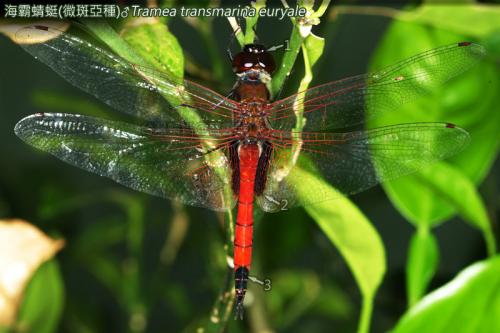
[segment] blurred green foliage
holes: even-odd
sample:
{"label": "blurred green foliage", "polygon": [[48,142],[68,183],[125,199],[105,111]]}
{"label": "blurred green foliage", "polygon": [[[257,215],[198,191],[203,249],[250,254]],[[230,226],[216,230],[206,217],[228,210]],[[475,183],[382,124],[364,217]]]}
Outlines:
{"label": "blurred green foliage", "polygon": [[26,289],[23,301],[18,314],[18,323],[20,331],[47,333],[56,331],[59,325],[64,306],[64,294],[63,278],[61,275],[59,267],[56,261],[51,260],[40,267],[31,280]]}
{"label": "blurred green foliage", "polygon": [[[500,33],[499,9],[494,7],[481,7],[473,5],[455,6],[440,6],[424,5],[411,12],[402,12],[400,21],[395,21],[386,32],[372,61],[372,67],[381,67],[422,50],[457,41],[474,41],[488,46],[487,60],[466,73],[452,80],[416,103],[407,104],[397,112],[370,122],[374,126],[407,121],[443,121],[459,124],[470,132],[472,139],[470,146],[463,152],[448,160],[441,161],[421,172],[383,185],[394,205],[417,229],[409,248],[407,267],[407,281],[408,303],[411,307],[423,296],[438,267],[439,247],[429,229],[445,221],[457,213],[467,222],[482,231],[490,257],[496,253],[495,239],[486,208],[473,183],[478,183],[483,180],[497,155],[500,139],[500,113],[494,111],[499,103],[498,90],[500,86],[499,72],[494,60],[498,45],[495,31]],[[404,43],[410,35],[413,43]],[[472,23],[475,19],[480,23],[476,25]]]}

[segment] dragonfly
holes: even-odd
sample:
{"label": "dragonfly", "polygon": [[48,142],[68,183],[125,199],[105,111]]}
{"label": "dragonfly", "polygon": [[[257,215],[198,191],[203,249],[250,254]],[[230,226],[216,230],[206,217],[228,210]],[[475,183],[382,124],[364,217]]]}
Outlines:
{"label": "dragonfly", "polygon": [[[47,152],[70,164],[113,180],[132,189],[216,211],[227,211],[237,206],[234,242],[234,289],[237,318],[242,316],[252,257],[253,214],[256,205],[266,212],[274,212],[334,199],[338,195],[349,195],[361,192],[376,185],[417,171],[436,161],[455,155],[466,146],[470,138],[467,131],[451,123],[408,123],[369,129],[362,126],[366,121],[380,115],[398,111],[402,105],[411,102],[467,70],[483,58],[485,51],[482,46],[469,42],[461,42],[436,48],[403,60],[381,70],[319,85],[285,98],[273,101],[269,87],[276,65],[272,54],[261,44],[247,44],[231,61],[236,80],[230,95],[222,95],[190,80],[177,78],[166,72],[132,63],[95,42],[43,25],[33,25],[21,29],[17,34],[23,48],[70,82],[108,105],[137,119],[138,123],[117,121],[70,113],[37,113],[20,120],[15,127],[15,133],[28,144]],[[314,174],[324,180],[308,187],[308,174]],[[331,185],[337,190],[332,195]]]}

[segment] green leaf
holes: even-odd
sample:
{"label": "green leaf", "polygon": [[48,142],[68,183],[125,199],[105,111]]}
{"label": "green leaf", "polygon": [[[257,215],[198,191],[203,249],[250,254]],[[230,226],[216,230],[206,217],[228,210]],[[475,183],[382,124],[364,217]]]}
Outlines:
{"label": "green leaf", "polygon": [[437,243],[433,235],[426,228],[422,228],[413,235],[410,244],[406,272],[407,284],[408,306],[411,307],[424,295],[429,283],[434,275],[438,266],[439,250]]}
{"label": "green leaf", "polygon": [[311,33],[312,34],[308,35],[304,42],[304,46],[307,50],[308,60],[310,67],[312,68],[323,53],[325,44],[325,39],[317,36]]}
{"label": "green leaf", "polygon": [[[330,187],[321,179],[314,175],[301,170],[296,167],[294,171],[297,179],[302,180],[294,184],[300,194],[304,193],[311,194],[310,188],[319,188],[326,189],[317,192],[317,198],[308,198],[308,200],[316,201],[321,203],[305,207],[306,211],[315,221],[328,238],[337,248],[348,264],[354,276],[363,296],[363,308],[358,332],[367,332],[368,330],[374,296],[382,280],[386,270],[385,254],[383,244],[378,233],[358,208],[348,199],[337,192],[334,188]],[[327,194],[328,197],[337,196],[338,200],[320,202],[327,188],[332,192]]]}
{"label": "green leaf", "polygon": [[[130,40],[134,45],[130,44],[124,39],[110,26],[103,21],[84,20],[87,28],[98,38],[112,49],[116,53],[128,61],[146,68],[153,66],[157,66],[161,70],[170,70],[174,72],[173,74],[182,72],[184,68],[176,66],[183,65],[183,56],[180,47],[174,37],[166,29],[159,26],[153,28],[146,25],[140,25],[132,30]],[[205,128],[205,125],[200,117],[194,109],[186,107],[179,107],[175,110],[194,128],[199,129]],[[180,106],[181,100],[174,94],[170,94],[164,91],[162,94],[168,102],[175,106]],[[167,49],[160,46],[153,48],[153,44],[158,42],[155,37],[159,38],[163,41],[167,40],[173,50]],[[162,81],[162,77],[155,75],[143,73],[143,75],[150,75],[149,79],[155,83]],[[178,77],[172,76],[168,79],[178,79],[178,83],[180,87],[183,81]],[[172,60],[176,55],[181,59]],[[158,49],[158,53],[153,51]],[[141,72],[140,67],[137,72]],[[168,54],[172,51],[171,55]]]}
{"label": "green leaf", "polygon": [[126,28],[122,31],[121,35],[134,49],[137,54],[150,63],[156,68],[165,72],[171,73],[173,76],[182,78],[184,69],[184,59],[182,49],[174,35],[170,33],[167,26],[159,22],[155,22],[137,25],[132,25]]}
{"label": "green leaf", "polygon": [[87,20],[83,20],[87,29],[99,39],[106,44],[109,48],[129,62],[143,66],[147,65],[143,58],[139,56],[129,44],[122,38],[118,34],[113,28],[104,21]]}
{"label": "green leaf", "polygon": [[401,319],[392,333],[419,333],[423,332],[442,333],[463,333],[500,332],[500,255],[470,266],[464,270],[452,281],[423,298],[420,302],[408,311]]}
{"label": "green leaf", "polygon": [[[351,269],[363,295],[372,296],[379,286],[385,271],[385,255],[383,245],[379,235],[363,214],[351,201],[346,198],[341,198],[332,203],[323,203],[306,207],[308,214],[317,222],[319,226],[329,239],[339,250]],[[310,178],[311,182],[304,182],[310,184],[320,180]]]}
{"label": "green leaf", "polygon": [[417,179],[421,180],[423,184],[432,188],[436,194],[440,195],[444,199],[456,210],[465,221],[470,223],[474,227],[482,231],[484,236],[489,254],[493,256],[496,252],[496,246],[493,232],[486,208],[480,196],[473,183],[458,169],[446,163],[438,163],[431,168],[423,171],[415,176]]}
{"label": "green leaf", "polygon": [[396,18],[398,19],[427,25],[435,28],[448,30],[458,34],[467,35],[476,38],[483,38],[491,34],[500,29],[500,7],[496,6],[489,6],[473,4],[469,5],[458,5],[454,3],[450,5],[440,3],[436,4],[419,6],[416,10],[408,11],[404,11]]}
{"label": "green leaf", "polygon": [[[442,121],[456,124],[468,130],[472,138],[470,146],[451,159],[429,169],[424,181],[419,175],[408,176],[383,185],[394,205],[414,224],[435,225],[448,218],[457,211],[457,204],[461,213],[470,210],[466,206],[472,204],[466,200],[451,202],[449,196],[457,198],[460,193],[452,193],[446,187],[453,188],[450,183],[456,182],[464,183],[463,179],[448,178],[449,185],[441,182],[442,176],[435,169],[448,167],[446,163],[462,171],[466,178],[477,184],[485,177],[497,153],[500,129],[500,113],[492,112],[500,102],[500,77],[494,65],[485,61],[467,72],[449,81],[445,85],[415,102],[406,104],[391,114],[370,122],[370,126],[376,127],[388,124],[416,122]],[[402,22],[396,22],[390,27],[373,58],[372,67],[380,68],[396,61],[439,46],[470,39],[468,36],[459,36],[442,30],[430,29],[421,25]],[[443,192],[447,192],[448,196],[443,198]],[[408,36],[412,36],[411,42],[408,42]]]}
{"label": "green leaf", "polygon": [[64,300],[64,289],[61,275],[58,264],[55,260],[51,260],[42,265],[36,272],[26,289],[24,298],[20,309],[17,326],[22,327],[24,332],[30,332],[45,333],[56,332],[63,308]]}

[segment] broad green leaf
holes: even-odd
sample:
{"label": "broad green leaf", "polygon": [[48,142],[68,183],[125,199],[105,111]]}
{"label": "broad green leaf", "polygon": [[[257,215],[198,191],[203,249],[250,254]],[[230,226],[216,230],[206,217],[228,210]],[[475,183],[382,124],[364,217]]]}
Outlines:
{"label": "broad green leaf", "polygon": [[[383,244],[378,233],[358,208],[347,198],[338,194],[336,190],[330,187],[330,192],[328,196],[339,196],[337,200],[321,202],[323,191],[317,193],[318,198],[308,198],[308,200],[316,200],[321,203],[305,207],[306,211],[315,221],[328,238],[337,248],[348,264],[354,276],[363,296],[363,307],[359,332],[367,332],[373,298],[381,282],[386,270],[385,254]],[[323,180],[314,175],[295,168],[294,172],[301,181],[294,184],[299,192],[311,194],[310,188],[321,187],[322,189],[327,187]]]}
{"label": "broad green leaf", "polygon": [[56,332],[62,312],[64,303],[64,288],[59,267],[56,261],[51,260],[40,267],[27,287],[23,301],[20,310],[17,325],[27,332],[47,333]]}
{"label": "broad green leaf", "polygon": [[423,228],[415,233],[412,238],[410,244],[407,265],[406,269],[407,287],[408,303],[409,307],[413,306],[425,293],[429,283],[434,275],[438,265],[439,255],[439,249],[436,241],[433,235],[426,229]]}
{"label": "broad green leaf", "polygon": [[[442,121],[456,124],[468,130],[472,138],[470,146],[454,157],[428,170],[425,179],[418,175],[408,176],[383,185],[394,205],[414,224],[434,225],[450,217],[460,204],[460,212],[471,211],[467,206],[472,204],[466,200],[450,202],[450,197],[459,198],[461,189],[442,183],[437,168],[454,167],[462,171],[465,176],[477,184],[485,177],[496,155],[500,138],[500,113],[491,111],[496,109],[500,99],[499,89],[500,79],[497,68],[486,60],[472,69],[456,78],[449,81],[444,86],[416,101],[405,105],[386,116],[370,122],[370,126],[376,127],[388,124],[416,122]],[[470,39],[466,36],[459,36],[443,30],[431,29],[421,25],[395,21],[386,33],[373,59],[372,68],[381,68],[396,61],[439,46]],[[448,182],[465,183],[463,179],[448,178]],[[474,215],[481,210],[472,210]],[[411,42],[408,42],[408,36],[412,36]],[[436,188],[440,189],[441,193],[435,192]],[[443,197],[443,192],[447,192],[447,197]]]}
{"label": "broad green leaf", "polygon": [[483,232],[489,254],[494,255],[496,251],[496,246],[493,232],[486,208],[480,196],[473,183],[458,169],[446,163],[438,163],[430,169],[424,170],[415,177],[423,182],[422,183],[431,187],[433,191],[447,201],[460,215],[464,220]]}
{"label": "broad green leaf", "polygon": [[143,58],[139,56],[129,44],[122,38],[118,34],[113,28],[104,21],[87,20],[83,20],[85,26],[89,31],[103,42],[116,53],[128,61],[132,63],[137,64],[143,66],[147,65]]}
{"label": "broad green leaf", "polygon": [[420,333],[424,332],[441,333],[481,333],[500,332],[500,255],[490,259],[476,263],[459,273],[455,279],[426,296],[403,316],[392,333]]}
{"label": "broad green leaf", "polygon": [[396,18],[416,23],[420,23],[440,29],[445,29],[453,32],[459,34],[467,35],[476,38],[483,38],[490,34],[494,33],[500,29],[500,7],[474,4],[466,5],[448,4],[438,3],[438,4],[418,6],[416,10],[404,11]]}
{"label": "broad green leaf", "polygon": [[166,25],[156,21],[151,22],[147,21],[147,23],[136,25],[130,25],[123,30],[121,35],[134,49],[136,53],[160,70],[167,72],[179,78],[183,76],[184,66],[184,59],[182,49],[174,35],[170,33]]}

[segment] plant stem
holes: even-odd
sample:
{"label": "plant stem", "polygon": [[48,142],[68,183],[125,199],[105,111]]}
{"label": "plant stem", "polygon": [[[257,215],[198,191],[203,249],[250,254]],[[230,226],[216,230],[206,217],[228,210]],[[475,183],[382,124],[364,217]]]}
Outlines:
{"label": "plant stem", "polygon": [[241,46],[243,46],[245,42],[244,39],[245,36],[244,35],[242,31],[240,26],[237,21],[234,17],[227,17],[228,21],[233,30],[234,37],[235,37],[240,45]]}
{"label": "plant stem", "polygon": [[373,296],[371,295],[363,295],[362,309],[361,310],[358,329],[356,333],[368,333],[369,331],[370,324],[373,307]]}
{"label": "plant stem", "polygon": [[487,251],[487,253],[489,257],[493,257],[495,256],[497,251],[495,238],[493,234],[491,229],[487,230],[484,230],[483,232],[483,236],[485,240]]}
{"label": "plant stem", "polygon": [[304,40],[300,34],[298,27],[294,24],[290,38],[289,49],[283,56],[282,63],[278,70],[274,75],[271,84],[271,95],[274,96],[279,92],[284,83],[286,79],[290,74],[295,63],[296,59],[301,47],[303,40]]}

